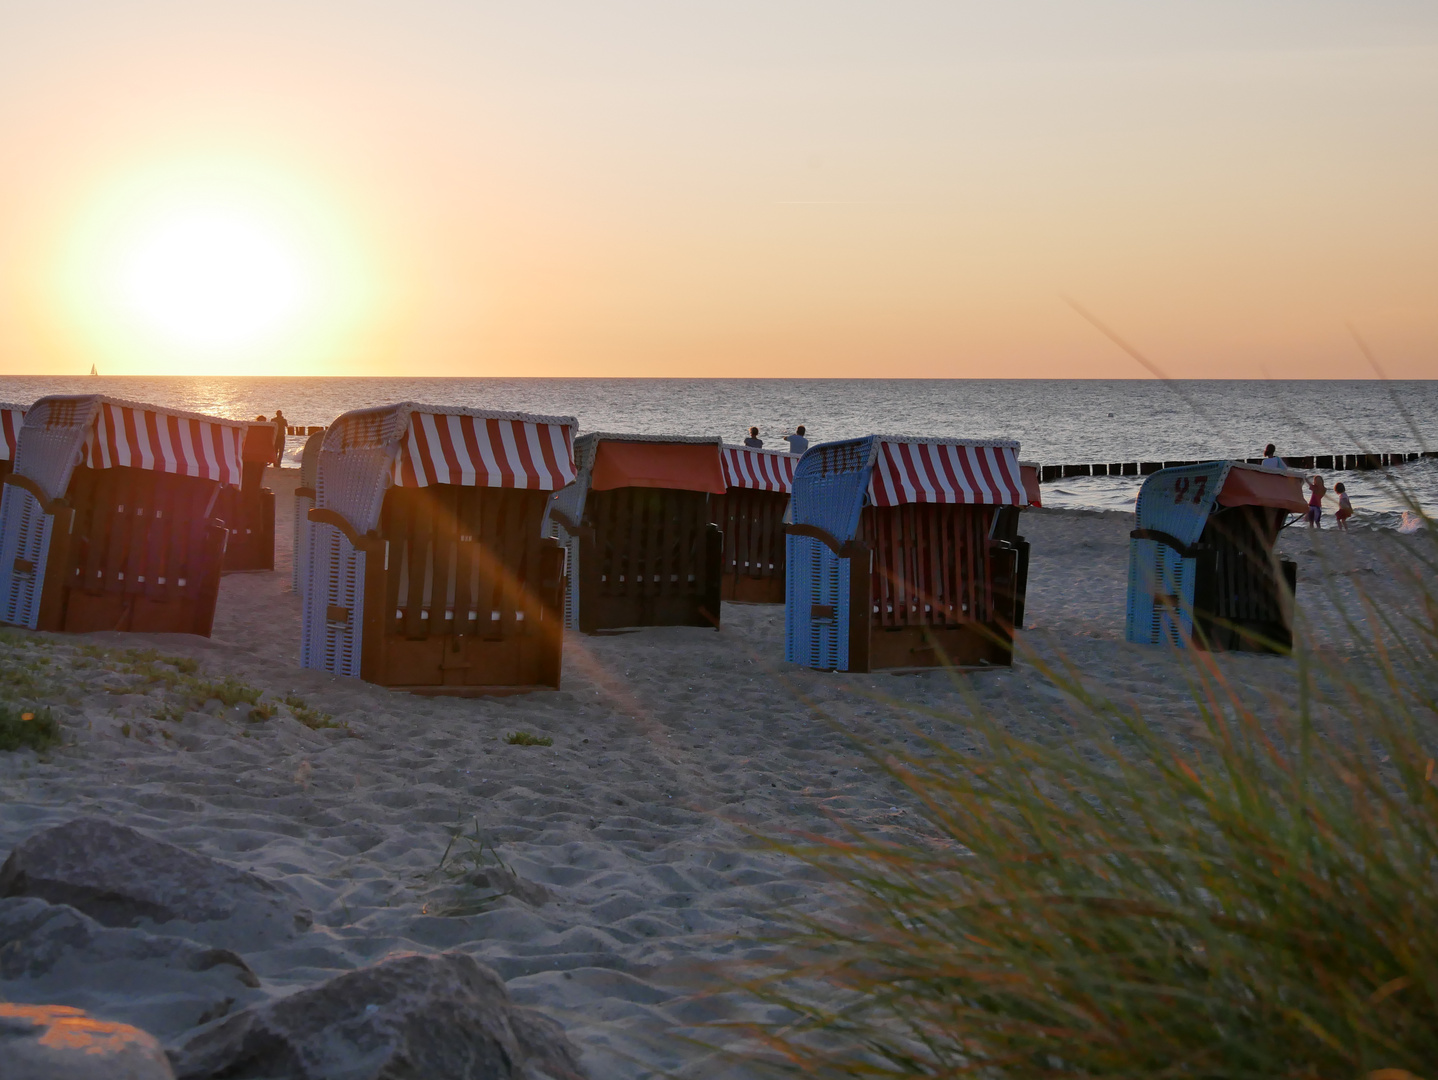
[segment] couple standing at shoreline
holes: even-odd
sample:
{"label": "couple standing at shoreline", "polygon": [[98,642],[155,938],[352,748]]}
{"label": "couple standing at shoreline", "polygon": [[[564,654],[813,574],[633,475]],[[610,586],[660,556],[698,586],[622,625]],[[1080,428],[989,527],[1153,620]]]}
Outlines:
{"label": "couple standing at shoreline", "polygon": [[[789,443],[789,453],[801,454],[807,449],[809,444],[805,434],[805,426],[801,424],[797,426],[794,433],[781,436],[781,438]],[[753,425],[744,441],[744,446],[756,449],[763,449],[763,442],[759,436],[759,428]]]}
{"label": "couple standing at shoreline", "polygon": [[[1327,490],[1323,477],[1319,474],[1313,474],[1307,481],[1310,493],[1305,520],[1308,527],[1321,529],[1322,503]],[[1344,483],[1335,484],[1334,491],[1338,498],[1338,509],[1335,516],[1339,530],[1347,531],[1348,521],[1353,516],[1353,508]],[[1287,465],[1276,454],[1276,446],[1270,442],[1265,449],[1261,468],[1275,470],[1285,470]]]}

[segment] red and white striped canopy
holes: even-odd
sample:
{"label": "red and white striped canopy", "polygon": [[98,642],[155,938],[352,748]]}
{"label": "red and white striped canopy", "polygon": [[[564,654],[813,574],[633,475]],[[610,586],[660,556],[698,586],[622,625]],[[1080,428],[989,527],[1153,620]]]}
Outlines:
{"label": "red and white striped canopy", "polygon": [[726,486],[732,487],[788,493],[792,490],[793,477],[801,455],[775,450],[765,450],[725,444],[722,448],[721,457]]}
{"label": "red and white striped canopy", "polygon": [[1009,441],[977,442],[968,440],[880,439],[868,495],[873,506],[885,507],[913,503],[1021,505],[1027,504],[1017,460],[1018,443]]}
{"label": "red and white striped canopy", "polygon": [[[85,464],[94,469],[128,466],[147,470],[210,479],[237,486],[242,480],[242,447],[245,436],[244,424],[144,406],[102,400],[84,447]],[[49,423],[62,423],[52,405]]]}
{"label": "red and white striped canopy", "polygon": [[19,432],[23,422],[25,411],[21,406],[4,403],[0,403],[0,460],[13,460],[18,442]]}
{"label": "red and white striped canopy", "polygon": [[556,491],[577,478],[573,450],[574,422],[571,418],[522,416],[518,414],[426,411],[414,408],[394,468],[394,484],[404,487],[424,487],[435,484]]}

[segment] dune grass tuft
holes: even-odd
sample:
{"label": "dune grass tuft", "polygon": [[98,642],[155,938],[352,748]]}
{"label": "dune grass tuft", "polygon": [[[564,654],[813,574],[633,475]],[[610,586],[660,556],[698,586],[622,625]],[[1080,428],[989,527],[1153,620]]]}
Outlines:
{"label": "dune grass tuft", "polygon": [[[1230,682],[1223,655],[1186,652],[1196,725],[1179,731],[1171,719],[1095,697],[1076,671],[1046,672],[1067,696],[1065,736],[1039,742],[1010,735],[1001,718],[974,708],[974,749],[960,749],[914,731],[907,747],[867,746],[871,761],[905,793],[917,826],[906,840],[848,825],[840,835],[774,842],[825,874],[833,892],[819,915],[780,914],[786,928],[762,966],[747,966],[735,988],[767,1009],[765,1021],[732,1022],[717,1041],[738,1050],[750,1069],[819,1077],[1360,1077],[1389,1080],[1438,1076],[1438,629],[1438,595],[1416,578],[1414,601],[1401,610],[1372,601],[1349,623],[1358,652],[1340,659],[1301,640],[1292,658],[1268,660],[1279,685],[1247,689]],[[1431,582],[1436,563],[1430,550],[1414,554]]]}

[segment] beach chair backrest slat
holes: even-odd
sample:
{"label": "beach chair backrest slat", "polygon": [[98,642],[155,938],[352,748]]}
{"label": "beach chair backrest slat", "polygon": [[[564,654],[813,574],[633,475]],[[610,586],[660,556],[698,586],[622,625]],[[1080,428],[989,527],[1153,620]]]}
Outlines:
{"label": "beach chair backrest slat", "polygon": [[38,499],[29,490],[14,484],[5,484],[0,490],[0,623],[36,629],[55,518],[45,512]]}
{"label": "beach chair backrest slat", "polygon": [[826,545],[811,537],[791,535],[786,538],[786,560],[788,572],[786,593],[785,657],[787,661],[819,669],[847,669],[849,662],[849,559],[842,559]]}
{"label": "beach chair backrest slat", "polygon": [[935,504],[905,504],[891,508],[866,507],[858,534],[874,551],[873,607],[878,626],[916,626],[951,627],[969,623],[986,623],[995,617],[994,584],[987,554],[991,507]]}
{"label": "beach chair backrest slat", "polygon": [[328,523],[312,522],[309,534],[311,575],[304,613],[305,622],[301,658],[303,667],[326,670],[342,676],[360,677],[361,663],[365,574],[368,554],[355,548],[340,529]]}

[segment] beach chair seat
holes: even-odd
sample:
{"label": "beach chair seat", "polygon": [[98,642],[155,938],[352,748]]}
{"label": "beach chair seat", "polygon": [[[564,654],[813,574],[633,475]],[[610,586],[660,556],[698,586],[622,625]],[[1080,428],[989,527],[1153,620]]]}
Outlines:
{"label": "beach chair seat", "polygon": [[1022,616],[1028,546],[1017,533],[1018,510],[1027,503],[1014,442],[871,436],[811,447],[800,462],[793,481],[792,524],[788,526],[788,585],[786,599],[786,659],[809,667],[852,671],[1011,663],[1013,631]]}
{"label": "beach chair seat", "polygon": [[478,694],[558,686],[561,674],[564,551],[541,531],[552,491],[574,479],[572,418],[404,404],[344,414],[323,435],[315,468],[315,507],[308,512],[307,566],[305,571],[303,665],[417,693]]}
{"label": "beach chair seat", "polygon": [[714,519],[713,499],[726,491],[717,438],[590,433],[576,440],[577,477],[574,484],[551,502],[547,528],[569,552],[568,575],[577,585],[566,602],[569,624],[587,633],[641,626],[720,626],[723,536]]}
{"label": "beach chair seat", "polygon": [[94,395],[42,397],[29,412],[11,475],[6,477],[0,507],[0,621],[41,630],[210,633],[227,538],[226,526],[214,515],[219,499],[240,484],[243,424]]}

